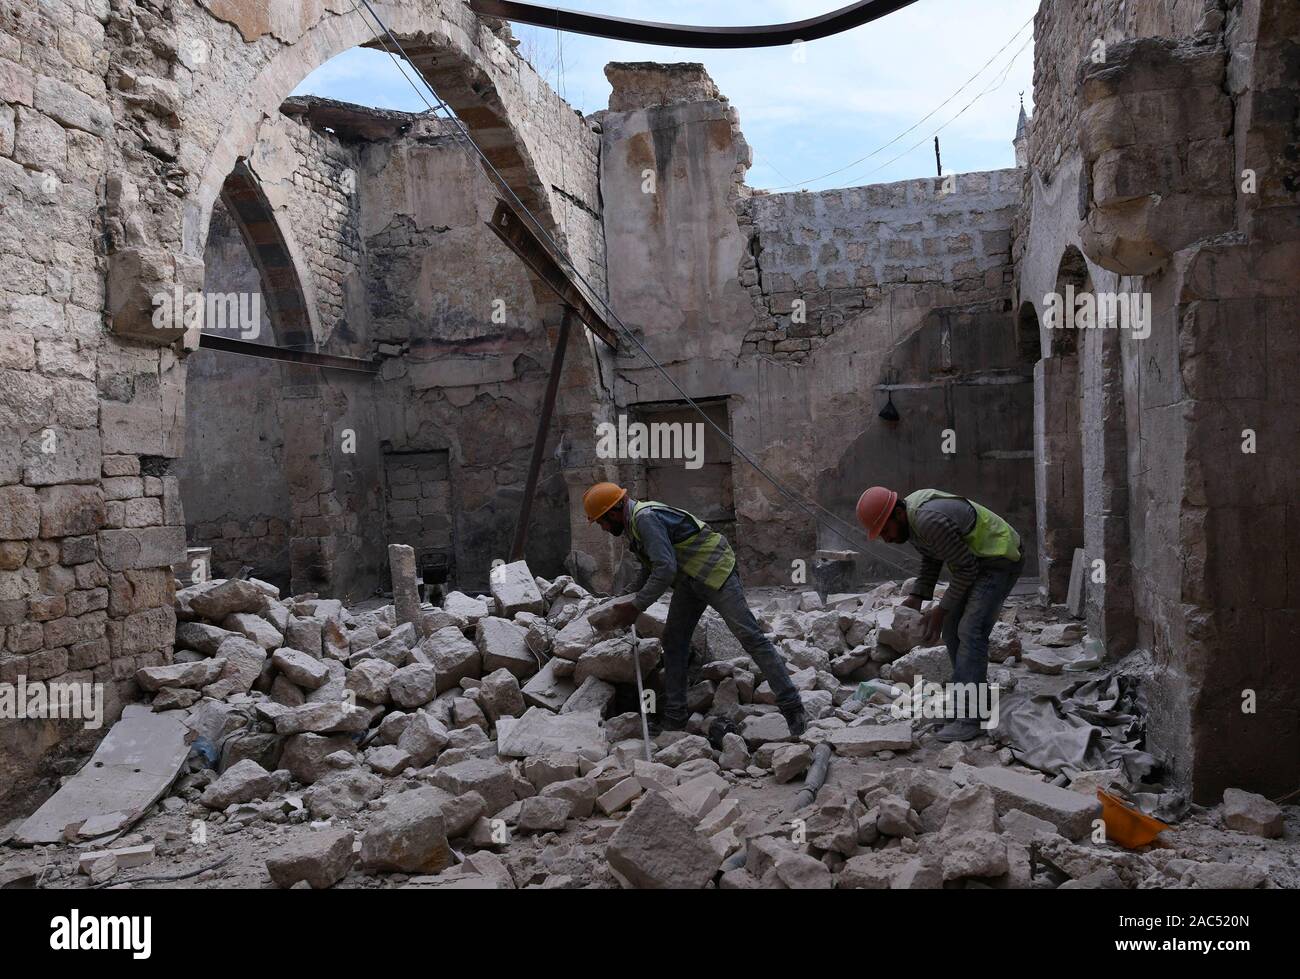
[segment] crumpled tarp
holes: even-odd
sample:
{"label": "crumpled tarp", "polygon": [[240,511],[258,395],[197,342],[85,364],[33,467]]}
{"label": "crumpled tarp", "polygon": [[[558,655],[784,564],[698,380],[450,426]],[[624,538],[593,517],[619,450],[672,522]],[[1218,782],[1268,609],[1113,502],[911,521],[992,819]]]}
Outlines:
{"label": "crumpled tarp", "polygon": [[1145,783],[1159,762],[1144,750],[1146,705],[1140,677],[1125,673],[1118,666],[1094,679],[1083,680],[1065,689],[1060,696],[1013,691],[999,697],[1000,720],[995,735],[1010,747],[1021,763],[1048,773],[1072,776],[1082,771],[1122,767],[1131,784]]}

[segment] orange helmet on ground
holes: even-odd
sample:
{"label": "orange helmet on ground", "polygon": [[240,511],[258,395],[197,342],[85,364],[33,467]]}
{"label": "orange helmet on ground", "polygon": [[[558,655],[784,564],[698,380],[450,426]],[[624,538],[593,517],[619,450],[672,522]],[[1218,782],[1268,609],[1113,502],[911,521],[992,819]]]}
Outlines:
{"label": "orange helmet on ground", "polygon": [[868,532],[869,539],[874,540],[878,538],[898,499],[898,493],[881,486],[875,486],[866,490],[859,499],[856,510],[858,520]]}
{"label": "orange helmet on ground", "polygon": [[584,510],[590,523],[596,521],[626,497],[627,491],[616,484],[608,482],[602,482],[594,485],[585,492],[583,499]]}

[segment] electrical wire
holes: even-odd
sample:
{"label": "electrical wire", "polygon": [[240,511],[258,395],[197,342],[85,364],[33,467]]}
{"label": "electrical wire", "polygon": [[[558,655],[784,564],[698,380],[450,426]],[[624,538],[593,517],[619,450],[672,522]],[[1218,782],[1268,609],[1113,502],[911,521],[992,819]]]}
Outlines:
{"label": "electrical wire", "polygon": [[[553,251],[555,257],[562,260],[576,279],[605,311],[607,316],[639,350],[689,406],[749,465],[812,520],[845,542],[859,546],[859,542],[866,542],[873,558],[891,566],[909,576],[917,572],[872,548],[875,544],[863,532],[816,502],[787,487],[761,465],[709,416],[685,391],[620,318],[606,300],[602,298],[541,221],[531,211],[483,152],[455,114],[417,70],[429,93],[452,125],[457,128],[467,148],[472,149],[490,175],[513,201],[520,213],[528,218]],[[386,36],[406,61],[414,65],[399,41],[374,10],[368,0],[360,0],[382,35]],[[401,67],[397,57],[385,44],[385,50],[431,113],[436,113],[434,106]],[[355,0],[349,0],[353,9],[365,19]],[[838,529],[835,525],[846,528],[848,532]],[[819,511],[826,519],[818,518]]]}
{"label": "electrical wire", "polygon": [[[818,176],[768,189],[770,193],[808,185],[845,172],[875,156],[914,131],[954,99],[995,61],[1033,21],[1032,15],[991,58],[946,99],[910,127],[868,154],[840,168]],[[986,89],[977,99],[988,93]],[[905,152],[911,152],[914,147]]]}

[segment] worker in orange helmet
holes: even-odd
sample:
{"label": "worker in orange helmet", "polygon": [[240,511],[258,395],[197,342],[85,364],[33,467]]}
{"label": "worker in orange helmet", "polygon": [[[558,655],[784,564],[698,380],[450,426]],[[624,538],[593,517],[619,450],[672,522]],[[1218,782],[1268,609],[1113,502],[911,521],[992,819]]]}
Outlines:
{"label": "worker in orange helmet", "polygon": [[[891,544],[911,543],[921,555],[922,567],[903,605],[920,611],[923,601],[931,599],[942,565],[948,564],[950,582],[943,598],[925,611],[925,643],[943,639],[952,663],[954,683],[986,684],[989,638],[994,624],[1024,565],[1020,535],[1002,517],[973,500],[934,489],[919,489],[903,498],[887,487],[873,486],[864,492],[857,503],[857,517],[872,540],[879,538]],[[967,741],[982,733],[978,718],[956,718],[940,729],[936,736],[942,741]]]}
{"label": "worker in orange helmet", "polygon": [[768,681],[792,735],[799,737],[806,731],[806,714],[783,659],[763,632],[750,609],[739,579],[734,552],[725,537],[686,511],[653,501],[634,501],[621,486],[604,481],[591,487],[584,495],[584,508],[587,518],[615,537],[628,533],[630,548],[647,573],[643,584],[631,600],[614,606],[611,624],[629,626],[671,586],[673,593],[662,640],[664,667],[664,706],[658,726],[664,730],[684,730],[687,718],[687,675],[691,637],[706,607],[714,608]]}

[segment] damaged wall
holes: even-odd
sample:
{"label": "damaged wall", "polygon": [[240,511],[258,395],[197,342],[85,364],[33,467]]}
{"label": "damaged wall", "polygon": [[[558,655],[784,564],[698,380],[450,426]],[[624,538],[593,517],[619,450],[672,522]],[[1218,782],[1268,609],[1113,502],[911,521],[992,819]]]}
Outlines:
{"label": "damaged wall", "polygon": [[[1017,352],[1010,298],[1010,228],[1021,184],[1015,171],[959,175],[950,194],[934,179],[800,195],[752,193],[742,182],[750,157],[735,113],[697,65],[610,65],[611,110],[598,115],[605,134],[601,165],[611,302],[692,398],[727,398],[732,436],[781,480],[851,522],[857,497],[871,482],[894,482],[903,490],[931,484],[974,495],[1033,536],[1032,440],[1029,375]],[[732,459],[737,546],[746,576],[755,581],[789,584],[795,560],[812,563],[815,550],[863,545],[821,528],[737,456]],[[681,395],[638,358],[618,358],[616,397],[620,410],[639,403],[679,400]],[[896,575],[907,553],[878,547],[857,568],[862,579]],[[891,430],[877,418],[889,376],[906,420]],[[943,428],[960,433],[951,459],[940,450]],[[640,490],[641,467],[631,464],[623,473]],[[791,321],[796,299],[806,305],[806,322]]]}
{"label": "damaged wall", "polygon": [[[1294,759],[1300,752],[1300,668],[1295,665],[1297,585],[1287,542],[1294,539],[1296,407],[1280,372],[1293,369],[1296,332],[1281,321],[1296,294],[1296,99],[1294,69],[1300,45],[1300,10],[1284,2],[1207,2],[1140,5],[1044,2],[1036,23],[1036,113],[1031,129],[1031,166],[1018,269],[1020,299],[1036,303],[1059,282],[1071,249],[1082,250],[1092,290],[1149,296],[1153,311],[1150,336],[1101,329],[1078,337],[1086,560],[1105,562],[1105,584],[1088,584],[1088,628],[1116,655],[1138,644],[1151,649],[1156,661],[1148,745],[1200,802],[1216,798],[1227,785],[1273,794],[1293,789]],[[1108,41],[1103,62],[1089,58],[1095,37]],[[1039,414],[1060,403],[1040,387]],[[1060,340],[1044,327],[1044,350]]]}

